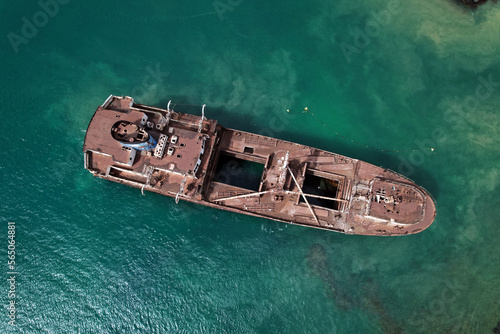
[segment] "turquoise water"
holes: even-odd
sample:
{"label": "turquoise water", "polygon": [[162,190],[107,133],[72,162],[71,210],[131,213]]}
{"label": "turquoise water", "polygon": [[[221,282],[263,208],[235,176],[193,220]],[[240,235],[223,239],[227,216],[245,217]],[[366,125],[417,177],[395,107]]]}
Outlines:
{"label": "turquoise water", "polygon": [[[218,8],[210,1],[170,4],[160,1],[130,2],[71,1],[49,9],[53,16],[40,14],[41,4],[0,1],[0,62],[2,157],[0,161],[3,281],[0,296],[3,314],[0,320],[1,333],[491,333],[500,317],[499,169],[500,7],[491,3],[472,11],[445,0],[412,2],[375,0],[362,6],[353,1],[241,1],[220,1],[227,6]],[[140,103],[164,107],[169,99],[179,104],[207,104],[206,115],[229,127],[266,134],[355,157],[402,172],[429,190],[437,200],[438,216],[432,227],[417,235],[395,238],[349,236],[233,214],[170,199],[94,178],[84,169],[81,151],[85,130],[95,109],[110,94],[131,95]],[[8,223],[15,222],[16,260],[16,325],[8,325]],[[30,31],[26,21],[40,25]],[[299,113],[307,106],[310,114]],[[366,145],[389,151],[371,150]]]}

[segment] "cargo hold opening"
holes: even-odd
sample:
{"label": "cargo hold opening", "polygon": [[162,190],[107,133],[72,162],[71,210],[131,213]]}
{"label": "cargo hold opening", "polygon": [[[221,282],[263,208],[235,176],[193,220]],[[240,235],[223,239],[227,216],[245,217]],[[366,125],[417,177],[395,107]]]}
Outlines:
{"label": "cargo hold opening", "polygon": [[[305,179],[302,188],[304,194],[308,194],[325,197],[332,198],[337,198],[338,191],[339,187],[339,181],[332,179],[325,178],[320,176],[312,175],[308,170],[305,175]],[[339,208],[339,201],[332,200],[319,198],[315,197],[306,196],[309,204],[318,206],[329,209],[338,210]],[[299,202],[300,204],[305,202],[301,195]]]}
{"label": "cargo hold opening", "polygon": [[259,163],[234,157],[225,154],[221,154],[218,160],[216,170],[214,176],[213,181],[258,192],[262,176],[264,168],[264,164]]}

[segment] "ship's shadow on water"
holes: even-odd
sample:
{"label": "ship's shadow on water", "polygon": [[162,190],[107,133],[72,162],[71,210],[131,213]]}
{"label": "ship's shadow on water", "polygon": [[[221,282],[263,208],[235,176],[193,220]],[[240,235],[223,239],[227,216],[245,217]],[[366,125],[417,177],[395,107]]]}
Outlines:
{"label": "ship's shadow on water", "polygon": [[[330,138],[319,138],[309,133],[285,131],[275,132],[274,136],[280,139],[286,140],[310,146],[364,161],[379,166],[393,170],[415,181],[417,185],[421,186],[428,190],[436,200],[439,199],[440,188],[437,181],[432,175],[432,171],[427,170],[421,166],[411,163],[410,154],[419,154],[429,160],[436,156],[432,153],[419,151],[419,152],[406,151],[396,152],[385,152],[381,150],[376,150],[349,143],[332,134]],[[211,119],[215,119],[223,126],[248,132],[259,133],[268,126],[264,116],[256,117],[250,114],[244,115],[221,108],[212,108],[208,105],[205,110],[205,117]],[[171,105],[176,111],[188,113],[196,115],[201,115],[201,106],[191,102],[188,96],[172,96],[172,101]],[[154,106],[162,108],[166,108],[169,100],[162,100]]]}
{"label": "ship's shadow on water", "polygon": [[352,277],[339,279],[329,262],[327,251],[323,245],[315,243],[311,246],[306,259],[307,265],[310,269],[324,284],[328,297],[331,298],[342,312],[347,312],[357,310],[361,310],[369,314],[378,319],[382,328],[384,333],[394,334],[405,333],[388,312],[381,301],[378,291],[377,285],[371,280],[363,280]]}

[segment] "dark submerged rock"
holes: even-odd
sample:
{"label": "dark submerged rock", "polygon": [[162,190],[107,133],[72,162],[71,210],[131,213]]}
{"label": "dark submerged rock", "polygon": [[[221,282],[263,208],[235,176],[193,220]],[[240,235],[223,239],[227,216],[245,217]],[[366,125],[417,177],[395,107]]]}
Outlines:
{"label": "dark submerged rock", "polygon": [[500,334],[500,319],[497,323],[497,325],[494,329],[493,327],[493,333],[496,334]]}
{"label": "dark submerged rock", "polygon": [[463,4],[467,5],[468,6],[477,7],[475,6],[479,5],[483,4],[487,2],[487,0],[461,0]]}
{"label": "dark submerged rock", "polygon": [[[477,6],[484,4],[489,0],[454,0],[457,2],[473,8],[477,8]],[[496,0],[495,1],[496,3]]]}

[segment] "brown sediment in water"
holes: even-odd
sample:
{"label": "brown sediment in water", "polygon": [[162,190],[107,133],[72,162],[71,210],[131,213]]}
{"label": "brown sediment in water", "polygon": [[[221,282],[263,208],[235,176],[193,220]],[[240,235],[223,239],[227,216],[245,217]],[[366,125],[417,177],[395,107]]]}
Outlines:
{"label": "brown sediment in water", "polygon": [[[379,320],[384,333],[395,334],[405,333],[396,321],[387,311],[380,298],[376,284],[371,280],[365,281],[357,286],[363,286],[360,296],[355,297],[351,291],[346,291],[346,285],[341,282],[329,264],[327,251],[323,245],[319,244],[315,244],[310,247],[307,257],[307,263],[313,272],[324,284],[328,297],[334,300],[336,304],[341,311],[350,311],[354,309],[361,309]],[[354,287],[356,286],[354,279],[350,279],[350,285]]]}
{"label": "brown sediment in water", "polygon": [[351,296],[342,289],[333,271],[330,267],[328,263],[326,250],[321,244],[315,244],[310,247],[307,257],[307,263],[314,273],[325,285],[327,291],[327,295],[336,302],[337,305],[341,310],[346,311],[356,306]]}
{"label": "brown sediment in water", "polygon": [[379,319],[382,328],[384,333],[389,334],[400,334],[405,333],[396,321],[388,312],[381,300],[378,292],[378,288],[373,280],[369,280],[364,286],[363,299],[361,305],[370,313]]}

